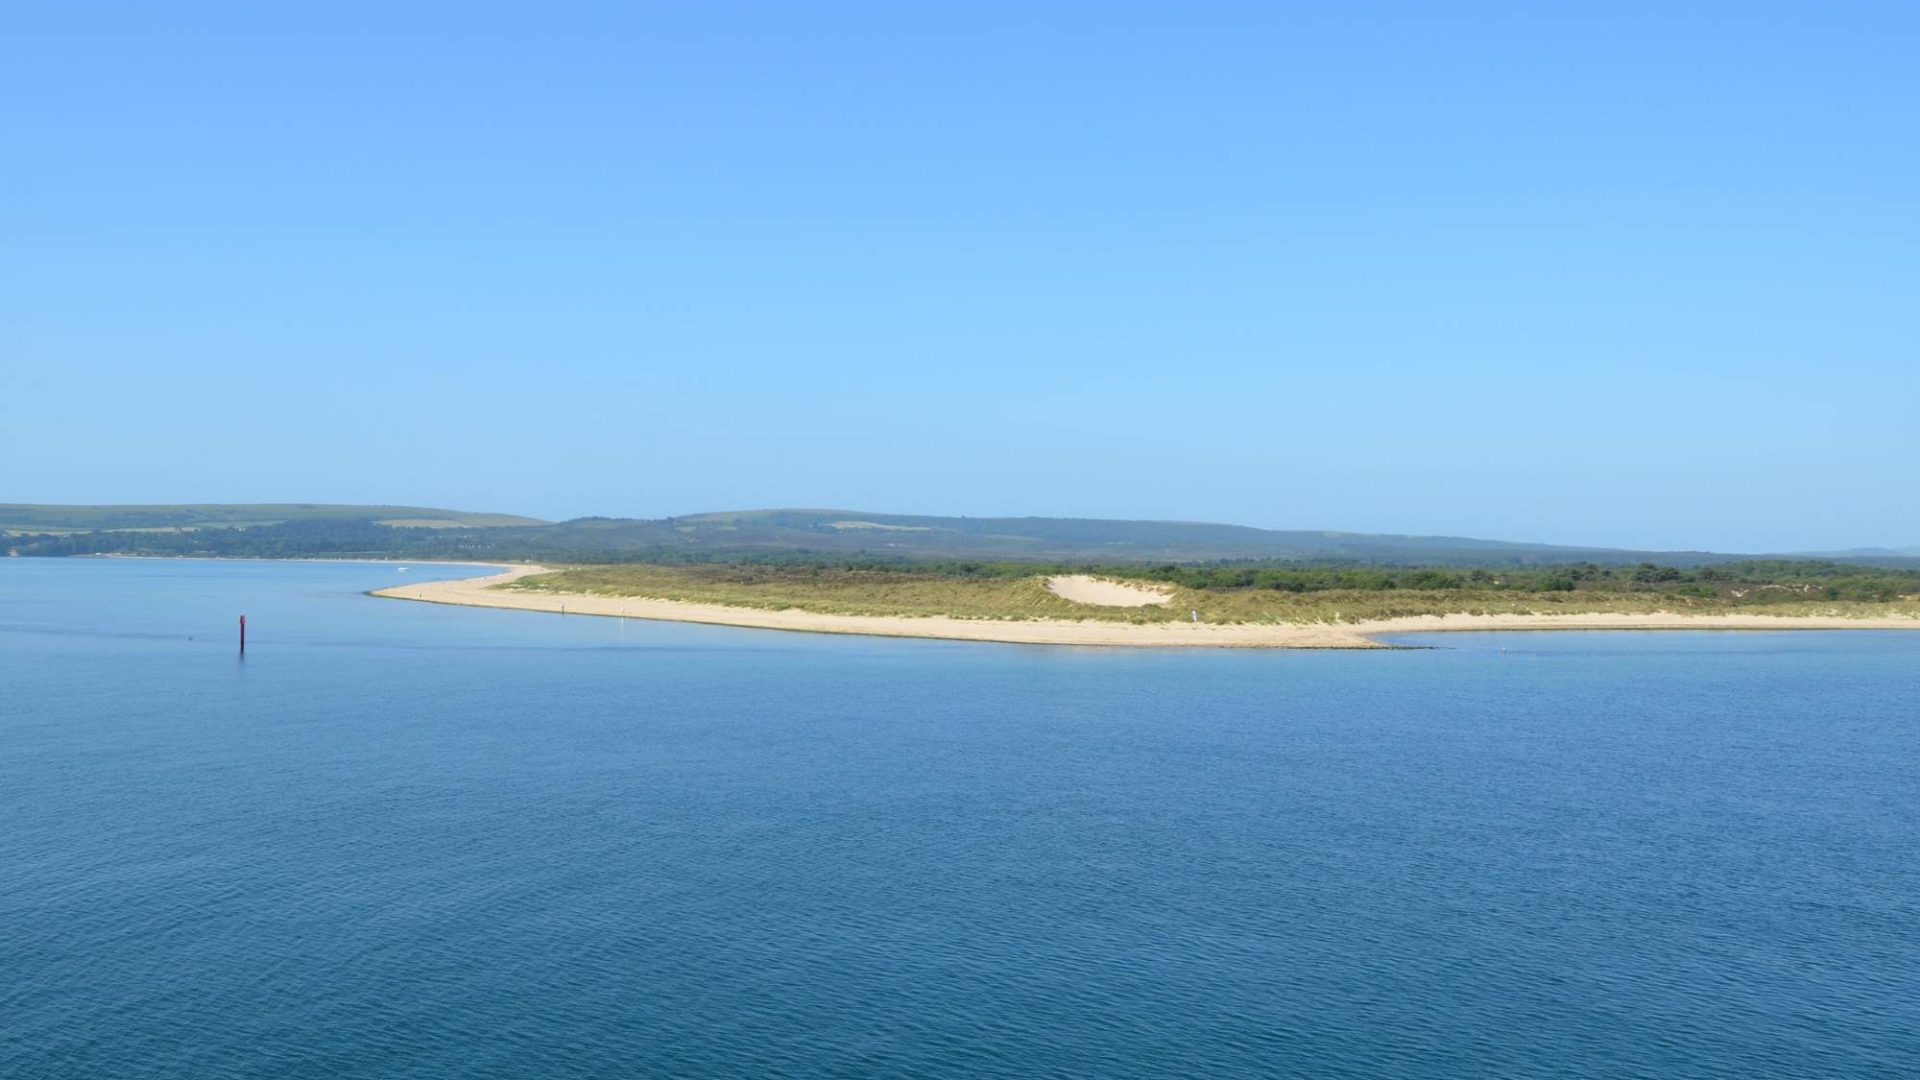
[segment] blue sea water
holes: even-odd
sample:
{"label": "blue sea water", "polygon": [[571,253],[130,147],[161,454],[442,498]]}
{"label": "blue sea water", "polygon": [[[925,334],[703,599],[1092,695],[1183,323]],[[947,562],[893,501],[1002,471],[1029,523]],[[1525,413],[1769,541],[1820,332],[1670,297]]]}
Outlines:
{"label": "blue sea water", "polygon": [[[836,637],[433,606],[367,598],[363,589],[472,570],[354,564],[0,559],[0,1077],[701,1077],[705,1076],[1916,1077],[1920,1058],[1920,633],[1435,635],[1406,652],[1112,651]],[[249,615],[249,654],[235,655],[235,617]]]}

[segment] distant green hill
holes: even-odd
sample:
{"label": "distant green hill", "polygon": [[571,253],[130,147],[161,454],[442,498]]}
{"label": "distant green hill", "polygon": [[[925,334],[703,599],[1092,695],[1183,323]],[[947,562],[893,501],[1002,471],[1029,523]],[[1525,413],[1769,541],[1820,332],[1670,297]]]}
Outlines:
{"label": "distant green hill", "polygon": [[922,562],[962,560],[1102,564],[1281,562],[1446,566],[1515,566],[1653,561],[1695,566],[1731,558],[1706,552],[1642,552],[1444,537],[1269,530],[1213,523],[1055,518],[978,518],[900,515],[851,510],[785,509],[706,513],[663,519],[582,518],[553,524],[530,518],[416,507],[297,504],[154,506],[59,506],[0,504],[0,528],[11,534],[6,549],[21,555],[133,554],[266,557],[300,556],[550,560],[571,562],[866,561]]}
{"label": "distant green hill", "polygon": [[[1701,566],[1755,557],[1696,551],[1639,551],[1447,537],[1264,529],[1211,523],[1030,517],[984,518],[897,515],[855,510],[785,509],[704,513],[665,519],[580,518],[555,524],[521,516],[416,507],[291,504],[148,506],[59,506],[0,503],[5,552],[22,555],[145,554],[182,556],[427,558],[608,563],[786,562],[810,563],[977,561],[1119,566],[1216,563],[1277,563],[1488,568],[1650,562],[1668,566]],[[1920,561],[1883,548],[1833,559],[1898,568]]]}
{"label": "distant green hill", "polygon": [[474,513],[422,507],[321,504],[66,505],[31,504],[0,504],[0,533],[66,533],[105,530],[171,530],[245,527],[315,520],[372,522],[401,527],[440,528],[528,526],[547,524],[539,519],[504,514]]}
{"label": "distant green hill", "polygon": [[[1625,560],[1639,553],[1452,537],[1363,534],[1319,531],[1271,530],[1215,523],[1061,518],[978,518],[900,515],[846,510],[788,509],[708,513],[651,522],[607,522],[602,528],[608,538],[662,540],[670,547],[757,550],[859,551],[916,558],[975,558],[1136,562],[1244,560],[1387,561],[1453,562],[1492,559],[1501,562]],[[588,527],[584,520],[556,525],[556,536]],[[1691,558],[1708,557],[1706,553],[1681,553]]]}

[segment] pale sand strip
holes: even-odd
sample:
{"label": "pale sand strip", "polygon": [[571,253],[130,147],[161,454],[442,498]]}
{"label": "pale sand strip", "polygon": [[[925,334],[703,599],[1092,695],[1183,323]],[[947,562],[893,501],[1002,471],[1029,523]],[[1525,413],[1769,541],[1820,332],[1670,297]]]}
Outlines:
{"label": "pale sand strip", "polygon": [[1085,575],[1057,575],[1047,579],[1046,588],[1054,594],[1071,602],[1099,606],[1136,607],[1163,605],[1171,599],[1171,592],[1165,589],[1124,583]]}
{"label": "pale sand strip", "polygon": [[1703,630],[1920,629],[1920,619],[1900,616],[1871,618],[1656,614],[1470,615],[1418,616],[1343,625],[1301,624],[1196,624],[1188,622],[1145,624],[1053,620],[997,621],[953,618],[833,615],[790,609],[778,611],[667,600],[501,590],[491,587],[546,570],[538,566],[519,566],[500,574],[468,579],[410,584],[374,591],[375,596],[446,604],[723,625],[792,631],[984,641],[1026,644],[1157,647],[1320,648],[1385,648],[1370,635],[1445,631],[1548,630]]}

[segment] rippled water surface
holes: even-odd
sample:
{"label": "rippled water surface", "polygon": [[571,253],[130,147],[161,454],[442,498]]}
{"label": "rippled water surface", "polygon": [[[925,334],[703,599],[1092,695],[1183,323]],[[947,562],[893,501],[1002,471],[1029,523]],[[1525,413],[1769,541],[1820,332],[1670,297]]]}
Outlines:
{"label": "rippled water surface", "polygon": [[[1920,1076],[1920,633],[1458,635],[1420,639],[1440,649],[1391,653],[1131,652],[844,638],[430,606],[365,598],[362,589],[469,569],[364,565],[0,559],[0,1077],[1224,1076]],[[250,653],[235,656],[234,618],[249,615]]]}

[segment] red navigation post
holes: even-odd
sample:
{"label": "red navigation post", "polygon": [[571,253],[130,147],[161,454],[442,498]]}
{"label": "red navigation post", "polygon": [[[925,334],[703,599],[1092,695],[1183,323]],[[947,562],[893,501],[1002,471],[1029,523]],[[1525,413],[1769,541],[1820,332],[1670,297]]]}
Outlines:
{"label": "red navigation post", "polygon": [[246,644],[246,618],[243,613],[239,618],[239,652],[244,655]]}

